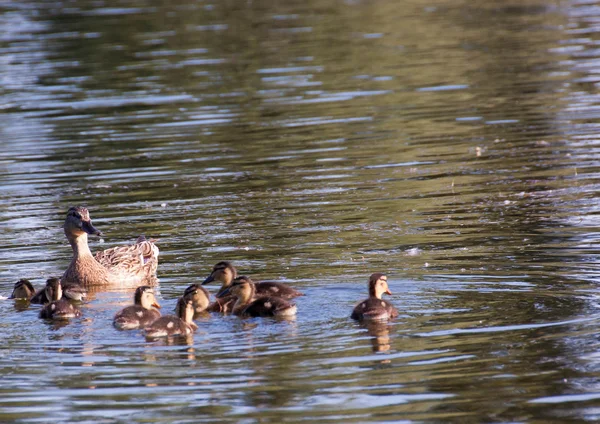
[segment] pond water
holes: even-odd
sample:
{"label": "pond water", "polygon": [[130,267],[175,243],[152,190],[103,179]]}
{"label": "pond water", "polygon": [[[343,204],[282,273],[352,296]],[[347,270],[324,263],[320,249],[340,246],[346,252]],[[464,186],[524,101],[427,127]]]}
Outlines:
{"label": "pond water", "polygon": [[[18,278],[30,278],[37,287],[65,270],[72,254],[61,227],[69,206],[86,205],[103,238],[89,238],[92,251],[132,242],[140,234],[159,239],[159,300],[168,313],[188,284],[203,281],[217,261],[230,260],[247,276],[285,282],[303,291],[295,321],[279,321],[214,315],[197,321],[199,328],[192,338],[148,342],[138,331],[119,332],[110,325],[115,312],[131,301],[131,291],[96,292],[82,308],[83,316],[59,327],[38,319],[38,306],[23,307],[9,299],[0,300],[0,421],[21,423],[68,422],[118,423],[267,422],[597,422],[600,418],[599,271],[596,245],[600,223],[600,3],[589,1],[494,1],[406,0],[212,1],[86,0],[42,2],[3,1],[0,22],[0,295],[7,297]],[[355,303],[366,297],[368,275],[386,271],[399,319],[370,327],[348,318]]]}

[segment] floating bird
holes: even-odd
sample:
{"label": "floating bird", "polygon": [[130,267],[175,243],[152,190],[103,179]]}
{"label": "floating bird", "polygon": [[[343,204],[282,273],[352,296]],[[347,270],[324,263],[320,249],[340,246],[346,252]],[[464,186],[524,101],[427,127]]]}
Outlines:
{"label": "floating bird", "polygon": [[274,296],[263,296],[257,295],[256,284],[249,278],[245,276],[240,276],[233,280],[230,286],[226,289],[224,294],[230,293],[237,298],[233,308],[233,313],[237,315],[256,317],[267,317],[271,316],[280,317],[291,317],[295,315],[297,311],[296,305],[280,297]]}
{"label": "floating bird", "polygon": [[129,330],[133,329],[144,328],[158,319],[161,315],[157,308],[161,308],[156,299],[152,287],[148,286],[140,286],[135,290],[134,297],[134,305],[127,306],[116,314],[113,320],[114,327],[120,330]]}
{"label": "floating bird", "polygon": [[369,298],[357,304],[354,309],[351,315],[351,319],[362,320],[386,320],[390,318],[394,318],[398,316],[398,311],[389,301],[381,299],[384,293],[390,295],[392,294],[388,286],[386,274],[381,273],[375,273],[370,276],[368,285],[369,291]]}
{"label": "floating bird", "polygon": [[152,338],[182,335],[187,335],[191,334],[197,329],[197,325],[193,321],[194,309],[192,300],[182,297],[177,301],[176,311],[176,315],[167,315],[161,317],[145,328],[144,332],[147,338]]}
{"label": "floating bird", "polygon": [[[62,294],[63,298],[78,301],[83,301],[87,295],[87,291],[83,287],[78,284],[73,283],[65,284],[61,281]],[[46,304],[52,301],[48,296],[45,288],[41,288],[43,289],[38,290],[35,294],[31,299],[31,303],[36,304]],[[52,277],[47,280],[46,287],[54,280],[59,280],[58,278]]]}
{"label": "floating bird", "polygon": [[[237,270],[229,261],[222,261],[215,265],[210,275],[204,280],[202,284],[207,284],[213,281],[220,281],[222,285],[219,291],[216,295],[217,299],[224,296],[224,292],[230,287],[234,279],[237,278]],[[281,298],[288,299],[304,295],[299,291],[294,289],[288,285],[276,282],[255,282],[257,296],[276,296]]]}
{"label": "floating bird", "polygon": [[64,320],[81,316],[81,310],[62,297],[63,294],[60,279],[54,278],[49,279],[45,288],[46,295],[51,301],[42,308],[40,312],[40,318],[56,320]]}
{"label": "floating bird", "polygon": [[13,291],[9,299],[29,300],[33,297],[35,293],[35,289],[29,280],[25,279],[20,279],[14,286]]}
{"label": "floating bird", "polygon": [[116,247],[99,252],[93,257],[88,245],[88,234],[101,235],[100,231],[93,227],[87,207],[71,207],[68,211],[64,226],[64,232],[73,250],[73,259],[62,277],[63,283],[75,283],[85,286],[104,285],[125,287],[138,286],[145,283],[155,282],[159,250],[152,240],[147,240],[142,236],[132,245]]}

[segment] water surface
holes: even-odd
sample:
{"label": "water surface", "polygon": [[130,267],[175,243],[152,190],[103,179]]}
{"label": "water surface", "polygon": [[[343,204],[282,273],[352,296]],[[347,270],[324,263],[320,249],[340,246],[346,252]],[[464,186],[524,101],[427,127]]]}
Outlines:
{"label": "water surface", "polygon": [[[600,172],[598,23],[600,4],[588,1],[551,2],[371,1],[209,2],[83,1],[5,2],[0,19],[0,236],[0,295],[8,296],[18,278],[29,278],[40,288],[48,277],[62,274],[72,256],[61,227],[68,207],[85,204],[104,238],[89,240],[93,251],[131,242],[140,234],[160,239],[159,299],[168,313],[187,284],[203,280],[217,261],[230,259],[244,275],[288,283],[304,292],[294,321],[213,316],[202,318],[194,338],[147,342],[138,332],[118,332],[110,326],[114,313],[130,301],[131,292],[97,292],[83,307],[83,317],[60,327],[39,320],[37,307],[0,300],[0,421],[13,422],[321,422],[594,422],[600,419],[600,349],[596,248],[599,209],[596,202]],[[367,277],[376,270],[388,273],[393,302],[402,314],[395,322],[367,326],[348,319],[354,304],[365,297]]]}

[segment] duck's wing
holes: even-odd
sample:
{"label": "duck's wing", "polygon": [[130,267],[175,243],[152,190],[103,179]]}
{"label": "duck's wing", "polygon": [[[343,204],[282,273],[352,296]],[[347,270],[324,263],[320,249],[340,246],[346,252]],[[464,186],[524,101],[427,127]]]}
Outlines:
{"label": "duck's wing", "polygon": [[155,273],[158,262],[159,249],[154,243],[155,240],[150,240],[140,237],[134,245],[119,246],[95,253],[95,258],[100,264],[109,269],[136,274],[142,272],[146,273]]}

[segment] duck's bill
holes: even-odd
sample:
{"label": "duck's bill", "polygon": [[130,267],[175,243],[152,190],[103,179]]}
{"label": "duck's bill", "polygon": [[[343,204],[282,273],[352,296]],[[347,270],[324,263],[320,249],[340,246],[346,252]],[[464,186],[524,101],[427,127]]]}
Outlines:
{"label": "duck's bill", "polygon": [[162,308],[161,307],[160,304],[156,301],[155,300],[152,304],[152,306],[158,309]]}
{"label": "duck's bill", "polygon": [[229,294],[230,294],[230,287],[228,287],[226,288],[221,290],[214,296],[217,298],[221,298]]}
{"label": "duck's bill", "polygon": [[386,294],[391,295],[392,295],[392,293],[388,288],[385,292]]}
{"label": "duck's bill", "polygon": [[213,281],[214,281],[214,279],[212,275],[212,274],[208,276],[202,283],[202,285],[208,284],[209,283]]}
{"label": "duck's bill", "polygon": [[91,221],[82,221],[82,230],[88,234],[93,235],[101,236],[102,235],[101,231],[97,230],[92,224]]}

